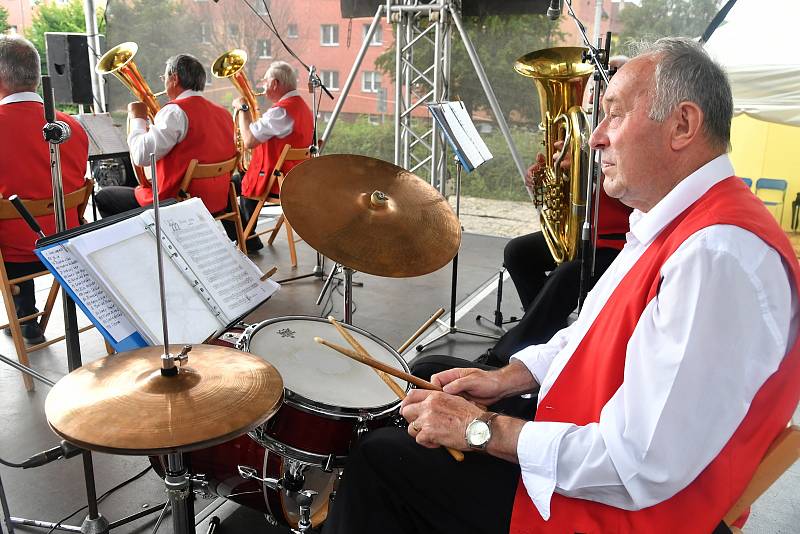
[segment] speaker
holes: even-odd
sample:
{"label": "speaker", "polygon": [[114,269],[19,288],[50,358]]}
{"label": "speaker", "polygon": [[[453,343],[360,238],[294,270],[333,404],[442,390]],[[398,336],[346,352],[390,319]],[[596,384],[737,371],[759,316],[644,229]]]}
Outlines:
{"label": "speaker", "polygon": [[91,105],[93,98],[88,45],[86,34],[45,32],[45,37],[48,73],[51,77],[54,94],[56,102]]}
{"label": "speaker", "polygon": [[[502,1],[492,0],[463,0],[461,15],[468,16],[537,14],[545,14],[549,4],[548,0],[506,0]],[[373,17],[379,5],[385,5],[386,1],[376,0],[340,0],[341,13],[343,18]]]}

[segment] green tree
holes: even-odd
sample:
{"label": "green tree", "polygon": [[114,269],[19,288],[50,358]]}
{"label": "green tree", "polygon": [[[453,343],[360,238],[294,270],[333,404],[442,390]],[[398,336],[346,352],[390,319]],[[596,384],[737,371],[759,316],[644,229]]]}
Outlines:
{"label": "green tree", "polygon": [[642,0],[640,6],[626,3],[624,10],[620,13],[619,20],[623,28],[619,36],[620,42],[624,44],[636,40],[652,40],[662,37],[670,36],[699,37],[719,10],[721,0]]}
{"label": "green tree", "polygon": [[[523,15],[519,16],[499,16],[467,17],[463,20],[466,32],[473,44],[506,118],[517,117],[526,120],[538,120],[538,102],[531,80],[517,74],[513,68],[515,60],[526,53],[555,45],[563,40],[563,33],[559,32],[556,26],[542,15]],[[450,98],[460,98],[470,111],[491,109],[459,34],[454,27],[451,60]],[[394,77],[395,52],[393,46],[376,60],[376,67]],[[415,53],[427,59],[432,57],[432,47],[415,49]]]}
{"label": "green tree", "polygon": [[9,13],[4,7],[0,6],[0,33],[5,33],[9,29],[8,18]]}
{"label": "green tree", "polygon": [[[36,12],[33,17],[31,26],[25,31],[25,35],[36,47],[42,60],[42,71],[46,74],[46,59],[45,32],[65,32],[86,33],[84,12],[82,0],[71,0],[65,4],[61,4],[54,2],[38,2]],[[100,34],[104,32],[103,8],[97,7],[97,16]]]}

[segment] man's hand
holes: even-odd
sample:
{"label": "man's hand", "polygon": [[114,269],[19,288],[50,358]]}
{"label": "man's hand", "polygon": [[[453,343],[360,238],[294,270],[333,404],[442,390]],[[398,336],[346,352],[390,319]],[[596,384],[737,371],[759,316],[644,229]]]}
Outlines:
{"label": "man's hand", "polygon": [[408,432],[420,445],[430,448],[442,446],[460,450],[465,450],[469,449],[465,439],[466,428],[469,423],[483,413],[484,409],[463,398],[436,391],[416,389],[412,389],[401,405],[401,414],[409,423]]}
{"label": "man's hand", "polygon": [[246,103],[246,99],[244,97],[240,96],[234,99],[231,104],[234,109],[241,109],[242,106]]}
{"label": "man's hand", "polygon": [[129,119],[147,119],[147,106],[143,102],[138,101],[134,102],[130,102],[128,105],[128,115]]}
{"label": "man's hand", "polygon": [[531,165],[527,170],[525,178],[525,183],[527,187],[531,188],[535,187],[535,180],[534,182],[535,175],[543,170],[545,163],[545,157],[543,153],[538,153],[536,157],[536,162]]}
{"label": "man's hand", "polygon": [[515,359],[508,365],[500,369],[489,371],[473,368],[454,368],[431,376],[431,382],[442,387],[444,392],[453,395],[458,395],[483,406],[490,406],[500,400],[514,395],[535,392],[538,388],[538,384],[526,366]]}

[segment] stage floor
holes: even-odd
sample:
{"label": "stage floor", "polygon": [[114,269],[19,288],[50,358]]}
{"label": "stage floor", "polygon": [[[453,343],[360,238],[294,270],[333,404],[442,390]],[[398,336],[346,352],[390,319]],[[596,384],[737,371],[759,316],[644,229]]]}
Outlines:
{"label": "stage floor", "polygon": [[[450,308],[451,269],[449,265],[429,275],[408,279],[393,279],[357,274],[354,280],[364,285],[353,289],[355,307],[353,323],[395,347],[400,346],[438,307]],[[0,473],[12,516],[55,522],[87,503],[81,458],[73,458],[26,471],[0,467]],[[0,436],[0,455],[4,460],[18,462],[35,453],[56,445],[59,439],[47,427],[43,407],[49,387],[38,383],[35,392],[26,393],[18,371],[0,363],[0,423],[5,429]],[[496,302],[496,287],[505,239],[465,233],[460,251],[457,295],[458,327],[496,334],[494,327],[476,323],[477,314],[493,319]],[[332,297],[319,306],[314,303],[323,285],[319,278],[310,277],[283,285],[280,291],[245,320],[250,323],[291,315],[328,315],[343,317],[342,286],[336,287]],[[800,491],[800,464],[796,464],[756,505],[746,529],[748,533],[796,532],[796,525],[800,523],[800,507],[796,504]],[[199,521],[198,532],[205,533],[211,516],[221,517],[222,523],[216,532],[273,534],[288,531],[283,528],[269,526],[261,514],[227,501],[200,499],[196,505]],[[158,505],[165,500],[163,482],[152,471],[105,499],[100,506],[101,513],[111,522]],[[267,247],[251,257],[264,271],[275,264],[279,270],[273,278],[277,280],[310,273],[315,264],[315,253],[304,243],[298,243],[299,267],[291,270],[285,234],[282,230],[274,247]],[[146,467],[150,464],[146,457],[117,456],[95,453],[93,459],[98,496]],[[493,344],[491,340],[455,333],[427,348],[426,354],[450,354],[473,359]],[[33,367],[55,381],[67,372],[65,346],[60,343],[31,355]],[[83,363],[106,355],[102,340],[96,331],[81,335]],[[502,311],[506,319],[522,312],[512,282],[505,278]],[[152,532],[158,513],[111,530],[120,533]],[[15,358],[10,339],[0,335],[0,353]],[[168,516],[158,530],[162,533],[172,532],[172,524]],[[85,515],[83,511],[65,523],[79,526]],[[47,532],[39,528],[14,526],[18,532]],[[418,354],[413,347],[403,355],[407,362]],[[55,313],[53,333],[60,327],[61,319]],[[39,283],[37,291],[44,292],[48,287]]]}

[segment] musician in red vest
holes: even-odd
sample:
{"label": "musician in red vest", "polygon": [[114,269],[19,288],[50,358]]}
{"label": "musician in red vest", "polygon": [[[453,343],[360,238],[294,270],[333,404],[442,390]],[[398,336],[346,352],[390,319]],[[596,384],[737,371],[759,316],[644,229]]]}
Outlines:
{"label": "musician in red vest", "polygon": [[[274,104],[255,122],[246,101],[243,97],[236,98],[232,104],[234,108],[239,110],[238,119],[244,147],[252,150],[252,160],[241,182],[240,210],[245,227],[251,217],[259,215],[254,213],[258,200],[253,200],[263,194],[281,151],[287,143],[294,148],[307,148],[312,144],[314,123],[312,112],[297,90],[297,76],[295,70],[285,61],[274,61],[268,68],[264,76],[264,82],[267,98]],[[246,242],[249,253],[263,248],[263,244],[258,237],[249,237]],[[281,168],[284,174],[301,162],[297,161],[286,161]],[[278,198],[280,191],[279,184],[276,179],[268,196]]]}
{"label": "musician in red vest", "polygon": [[[42,98],[36,92],[40,78],[40,57],[34,46],[24,38],[0,35],[0,170],[0,195],[5,199],[15,194],[26,200],[52,199],[53,195],[49,150],[49,145],[43,140],[42,131],[45,122]],[[0,249],[9,278],[16,278],[44,270],[33,250],[37,236],[22,219],[0,221]],[[69,124],[71,137],[60,146],[61,166],[64,193],[68,194],[83,186],[87,167],[88,149],[88,137],[78,122],[69,115],[57,112],[57,120]],[[16,284],[20,291],[13,297],[18,318],[37,313],[33,280]],[[33,344],[45,341],[38,323],[32,320],[22,324],[22,333],[26,342]],[[49,235],[55,232],[55,217],[49,216],[36,218],[44,233]],[[71,209],[66,212],[66,224],[71,227],[78,224],[77,209]]]}
{"label": "musician in red vest", "polygon": [[[150,166],[150,153],[155,153],[159,199],[163,200],[178,197],[180,185],[190,161],[195,158],[201,163],[215,163],[231,159],[236,153],[231,115],[225,108],[210,101],[202,95],[206,82],[206,73],[202,64],[190,54],[179,54],[168,59],[163,77],[166,91],[171,101],[156,114],[152,125],[148,130],[146,105],[141,102],[131,102],[128,107],[130,126],[128,137],[132,163],[139,166]],[[103,217],[152,204],[153,200],[153,189],[148,184],[135,187],[111,186],[101,189],[96,196],[97,207]],[[193,197],[200,197],[211,214],[227,209],[230,174],[215,177],[191,182],[188,193]]]}
{"label": "musician in red vest", "polygon": [[[735,175],[727,154],[733,106],[727,77],[698,44],[687,39],[669,38],[658,41],[618,70],[603,99],[605,117],[591,136],[591,146],[601,150],[605,192],[634,209],[624,248],[590,292],[577,320],[544,344],[529,346],[516,354],[509,365],[499,370],[451,369],[431,377],[444,391],[412,390],[400,407],[409,427],[369,431],[349,456],[324,533],[457,533],[706,533],[728,531],[722,520],[747,485],[766,450],[790,419],[800,399],[800,346],[797,341],[800,269],[788,239],[764,206]],[[498,402],[518,398],[522,394],[536,395],[536,410],[515,416],[495,413]],[[440,447],[446,446],[468,451],[464,462],[455,462]]]}

